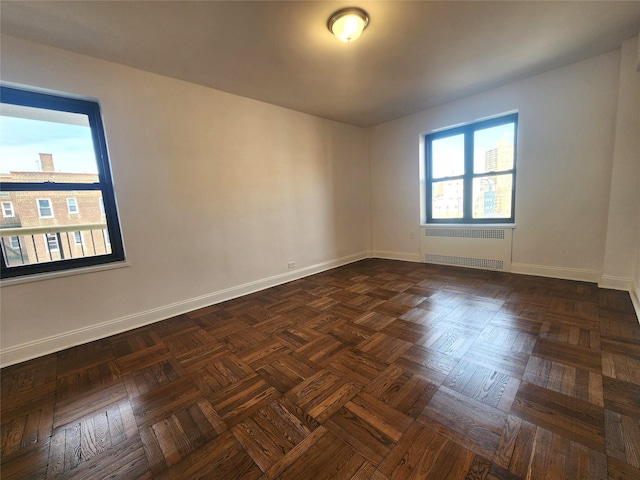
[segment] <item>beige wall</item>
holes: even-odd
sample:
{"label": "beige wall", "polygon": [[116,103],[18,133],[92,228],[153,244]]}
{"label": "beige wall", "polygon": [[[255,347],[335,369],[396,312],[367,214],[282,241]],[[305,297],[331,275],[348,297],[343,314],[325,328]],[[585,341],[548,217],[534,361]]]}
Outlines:
{"label": "beige wall", "polygon": [[[3,363],[12,362],[110,334],[234,296],[367,256],[369,245],[369,178],[365,130],[138,70],[9,37],[2,36],[2,80],[100,99],[129,267],[2,287],[1,328]],[[296,261],[296,270],[288,270],[287,262]]]}
{"label": "beige wall", "polygon": [[[515,110],[519,111],[516,204],[512,270],[525,273],[598,281],[603,266],[608,214],[616,115],[620,50],[539,75],[372,128],[370,140],[370,158],[372,181],[372,252],[385,256],[419,259],[418,235],[410,237],[420,224],[420,187],[418,179],[421,156],[419,145],[421,135],[433,130]],[[626,197],[631,193],[627,185]]]}

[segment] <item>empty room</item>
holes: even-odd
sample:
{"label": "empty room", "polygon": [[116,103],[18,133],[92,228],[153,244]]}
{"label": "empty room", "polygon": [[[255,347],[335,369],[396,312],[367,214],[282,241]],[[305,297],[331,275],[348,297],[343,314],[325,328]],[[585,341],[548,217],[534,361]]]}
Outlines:
{"label": "empty room", "polygon": [[4,1],[0,2],[0,379],[0,476],[4,479],[539,479],[640,479],[640,1],[99,1]]}

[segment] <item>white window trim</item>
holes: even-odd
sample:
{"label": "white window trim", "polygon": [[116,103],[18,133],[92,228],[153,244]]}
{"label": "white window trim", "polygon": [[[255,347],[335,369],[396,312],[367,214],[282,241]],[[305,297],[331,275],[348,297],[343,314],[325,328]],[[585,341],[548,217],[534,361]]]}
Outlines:
{"label": "white window trim", "polygon": [[[11,218],[15,217],[15,213],[12,202],[10,201],[3,201],[2,204],[2,209],[3,217],[6,218]],[[8,204],[8,210],[10,210],[10,214],[7,214],[7,212],[5,209],[6,204],[7,206]]]}
{"label": "white window trim", "polygon": [[[58,236],[55,234],[43,234],[45,242],[45,246],[46,246],[48,252],[56,252],[60,251],[60,243],[58,240]],[[48,235],[52,235],[54,236],[57,247],[58,248],[53,249],[50,247]]]}
{"label": "white window trim", "polygon": [[[67,197],[66,200],[68,212],[68,214],[77,214],[79,213],[79,209],[77,201],[75,197]],[[75,211],[71,211],[71,205],[70,201],[72,201],[73,206],[75,207]]]}
{"label": "white window trim", "polygon": [[115,269],[130,267],[130,263],[127,261],[120,261],[110,263],[91,266],[73,269],[42,273],[25,276],[20,276],[0,279],[0,288],[22,284],[26,284],[40,281],[66,277],[85,274],[105,271]]}
{"label": "white window trim", "polygon": [[[52,204],[51,199],[47,198],[37,198],[36,201],[37,208],[38,210],[39,218],[54,218],[54,213]],[[40,202],[41,200],[45,200],[48,202],[49,206],[49,210],[51,211],[51,215],[47,216],[43,216],[41,211]]]}
{"label": "white window trim", "polygon": [[[73,232],[74,244],[75,246],[79,246],[83,245],[83,239],[82,232],[80,231],[75,231]],[[76,235],[77,234],[78,234],[80,238],[80,241],[78,242]]]}
{"label": "white window trim", "polygon": [[[20,241],[18,236],[13,236],[9,237],[9,244],[11,248],[18,248],[18,250],[21,246],[20,245]],[[17,244],[15,247],[13,244],[14,238],[16,240]]]}

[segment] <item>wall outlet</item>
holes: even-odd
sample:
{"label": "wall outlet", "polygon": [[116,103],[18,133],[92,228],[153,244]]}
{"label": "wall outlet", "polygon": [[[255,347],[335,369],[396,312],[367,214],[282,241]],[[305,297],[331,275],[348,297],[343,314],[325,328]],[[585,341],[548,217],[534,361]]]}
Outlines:
{"label": "wall outlet", "polygon": [[288,262],[288,268],[290,269],[295,268],[295,261],[290,261],[292,262]]}

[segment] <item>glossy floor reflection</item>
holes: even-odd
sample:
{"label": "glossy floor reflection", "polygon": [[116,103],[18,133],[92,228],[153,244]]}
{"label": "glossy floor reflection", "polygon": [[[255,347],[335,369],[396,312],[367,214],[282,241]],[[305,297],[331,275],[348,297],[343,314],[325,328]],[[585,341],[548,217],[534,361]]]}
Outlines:
{"label": "glossy floor reflection", "polygon": [[640,478],[640,328],[627,293],[598,289],[594,284],[421,264],[374,259],[363,261],[2,370],[2,479],[71,478],[265,478],[393,479],[397,478],[506,479],[545,478],[579,479]]}

